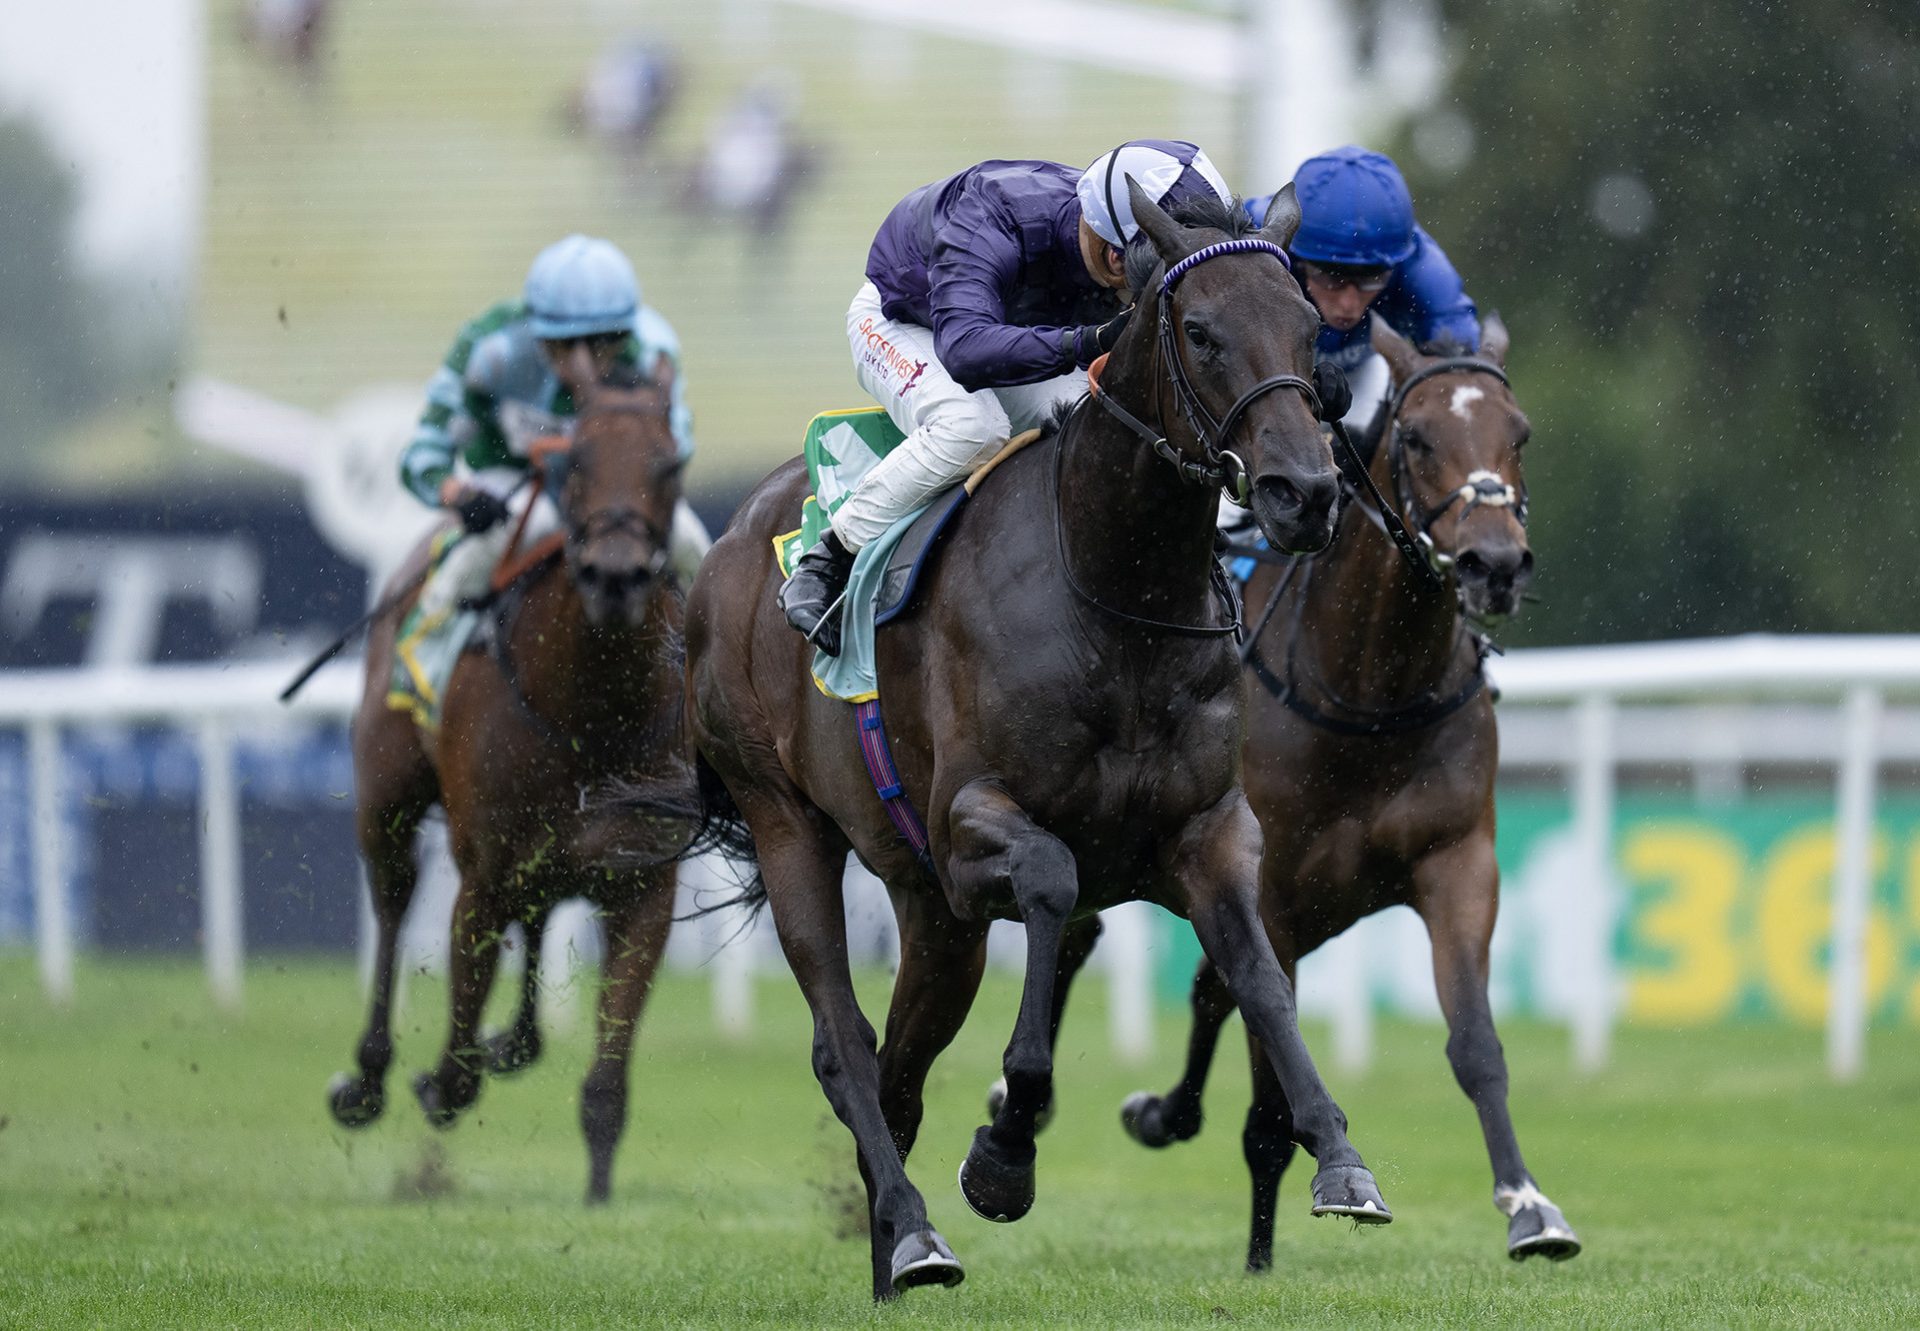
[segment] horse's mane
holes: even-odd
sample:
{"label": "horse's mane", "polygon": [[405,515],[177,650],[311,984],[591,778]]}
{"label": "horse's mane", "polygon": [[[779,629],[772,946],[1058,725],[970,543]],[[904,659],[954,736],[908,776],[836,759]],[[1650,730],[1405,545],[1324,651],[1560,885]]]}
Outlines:
{"label": "horse's mane", "polygon": [[[1230,240],[1256,235],[1260,228],[1247,213],[1238,197],[1226,202],[1211,193],[1201,193],[1186,198],[1168,211],[1172,219],[1185,226],[1221,231]],[[1127,283],[1136,296],[1143,292],[1160,263],[1160,257],[1143,230],[1137,233],[1126,249],[1124,266]]]}

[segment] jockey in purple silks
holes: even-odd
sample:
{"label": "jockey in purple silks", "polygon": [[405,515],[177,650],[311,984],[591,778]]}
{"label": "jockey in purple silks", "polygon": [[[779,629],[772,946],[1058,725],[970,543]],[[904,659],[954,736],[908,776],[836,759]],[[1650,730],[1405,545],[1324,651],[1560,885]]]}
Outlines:
{"label": "jockey in purple silks", "polygon": [[1126,321],[1124,251],[1138,233],[1128,196],[1128,177],[1167,208],[1204,191],[1230,203],[1230,191],[1206,155],[1190,142],[1136,139],[1104,155],[1085,171],[1046,161],[991,160],[912,192],[891,211],[873,240],[862,285],[848,310],[847,328],[857,379],[907,437],[864,476],[832,516],[832,530],[799,559],[779,598],[792,626],[812,637],[835,607],[859,549],[992,456],[1011,436],[1044,423],[1055,409],[1085,392],[1084,368],[1115,344]]}

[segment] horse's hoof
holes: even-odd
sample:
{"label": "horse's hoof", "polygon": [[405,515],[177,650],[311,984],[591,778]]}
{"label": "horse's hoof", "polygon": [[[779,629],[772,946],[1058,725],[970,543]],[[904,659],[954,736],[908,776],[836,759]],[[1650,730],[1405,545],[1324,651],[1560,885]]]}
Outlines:
{"label": "horse's hoof", "polygon": [[498,1033],[484,1041],[483,1046],[488,1071],[497,1076],[509,1076],[531,1066],[541,1055],[541,1040],[536,1032],[523,1039],[517,1032],[512,1030]]}
{"label": "horse's hoof", "polygon": [[333,1078],[328,1087],[328,1104],[333,1117],[342,1126],[349,1128],[361,1128],[369,1125],[380,1117],[384,1108],[384,1090],[377,1083],[369,1085],[364,1078],[357,1078],[347,1073],[340,1073]]}
{"label": "horse's hoof", "polygon": [[895,1291],[925,1285],[957,1286],[964,1278],[964,1269],[942,1237],[934,1230],[929,1228],[907,1235],[895,1246],[891,1260],[891,1278]]}
{"label": "horse's hoof", "polygon": [[460,1112],[472,1102],[472,1096],[463,1102],[457,1102],[448,1094],[439,1077],[429,1072],[422,1072],[413,1081],[414,1093],[428,1123],[437,1128],[446,1128],[454,1122]]}
{"label": "horse's hoof", "polygon": [[1496,1191],[1496,1205],[1509,1214],[1508,1256],[1517,1262],[1536,1256],[1543,1256],[1555,1261],[1563,1261],[1578,1255],[1582,1248],[1581,1242],[1557,1206],[1529,1184],[1525,1189],[1510,1192]]}
{"label": "horse's hoof", "polygon": [[1321,1169],[1312,1180],[1311,1190],[1314,1203],[1311,1209],[1312,1216],[1336,1216],[1350,1218],[1361,1224],[1387,1224],[1393,1220],[1371,1172],[1363,1165],[1339,1165]]}
{"label": "horse's hoof", "polygon": [[[1005,1102],[1008,1089],[1004,1076],[995,1081],[990,1088],[987,1099],[987,1110],[989,1119],[997,1119]],[[1051,1091],[1046,1102],[1035,1117],[1034,1124],[1036,1134],[1046,1128],[1054,1117],[1054,1101]]]}
{"label": "horse's hoof", "polygon": [[1201,1116],[1196,1112],[1189,1121],[1168,1118],[1164,1099],[1146,1091],[1136,1091],[1125,1100],[1120,1111],[1123,1129],[1138,1142],[1150,1148],[1159,1149],[1197,1135],[1201,1125]]}
{"label": "horse's hoof", "polygon": [[969,1207],[981,1218],[998,1223],[1009,1223],[1023,1218],[1031,1209],[1035,1199],[1035,1172],[1034,1153],[1029,1146],[1024,1162],[1009,1158],[1006,1152],[992,1141],[989,1128],[984,1126],[976,1130],[972,1145],[958,1172],[959,1187]]}

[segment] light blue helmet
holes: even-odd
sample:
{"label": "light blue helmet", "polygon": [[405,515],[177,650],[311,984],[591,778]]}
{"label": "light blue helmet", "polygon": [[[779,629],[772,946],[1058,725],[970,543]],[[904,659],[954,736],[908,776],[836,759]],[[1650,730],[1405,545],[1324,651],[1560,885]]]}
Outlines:
{"label": "light blue helmet", "polygon": [[621,251],[609,241],[575,233],[547,247],[535,259],[526,278],[524,295],[531,319],[531,332],[540,339],[559,339],[635,331],[641,295],[633,267]]}

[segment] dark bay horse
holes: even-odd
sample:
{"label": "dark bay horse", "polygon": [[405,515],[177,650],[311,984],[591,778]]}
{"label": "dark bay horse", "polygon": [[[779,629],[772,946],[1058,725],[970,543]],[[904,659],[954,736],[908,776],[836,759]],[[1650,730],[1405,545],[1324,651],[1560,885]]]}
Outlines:
{"label": "dark bay horse", "polygon": [[[338,1077],[329,1095],[333,1116],[349,1128],[371,1123],[384,1109],[384,1081],[392,1053],[390,1018],[398,930],[415,889],[415,829],[432,803],[444,806],[460,886],[452,920],[450,1029],[439,1066],[415,1079],[415,1092],[430,1123],[445,1127],[478,1097],[483,1070],[512,1071],[539,1052],[534,1002],[540,928],[554,903],[578,895],[600,907],[608,939],[593,1061],[582,1088],[579,1114],[589,1150],[589,1201],[608,1198],[613,1154],[627,1117],[627,1061],[639,1015],[669,931],[676,879],[673,863],[636,864],[635,852],[666,836],[588,794],[613,780],[689,781],[682,717],[681,602],[664,567],[681,466],[669,426],[667,393],[655,385],[624,380],[601,385],[586,401],[561,464],[550,469],[563,522],[559,553],[535,564],[518,583],[518,611],[497,617],[494,650],[461,656],[448,686],[437,738],[386,703],[394,637],[407,605],[382,618],[370,634],[365,692],[353,729],[359,839],[368,867],[378,934],[371,1014],[358,1050],[359,1075]],[[482,1043],[477,1028],[509,922],[522,922],[532,945],[519,1015],[509,1033]],[[401,586],[426,560],[424,546],[395,580]]]}
{"label": "dark bay horse", "polygon": [[[1252,703],[1244,760],[1247,794],[1265,830],[1261,901],[1270,937],[1284,967],[1373,912],[1401,903],[1417,910],[1429,929],[1438,995],[1450,1030],[1447,1053],[1457,1080],[1477,1109],[1493,1168],[1495,1204],[1507,1215],[1509,1256],[1572,1257],[1581,1245],[1559,1210],[1541,1193],[1521,1156],[1507,1106],[1508,1077],[1488,1002],[1488,957],[1499,897],[1494,849],[1497,727],[1474,626],[1495,626],[1515,613],[1532,572],[1520,451],[1530,430],[1502,371],[1510,339],[1493,316],[1479,357],[1428,357],[1376,321],[1374,343],[1389,364],[1396,389],[1376,425],[1372,475],[1446,582],[1438,587],[1403,560],[1361,503],[1351,506],[1330,551],[1310,560],[1261,567],[1248,587],[1249,604],[1272,606],[1272,628],[1254,643]],[[1203,961],[1193,989],[1194,1026],[1184,1075],[1164,1097],[1138,1093],[1122,1110],[1128,1132],[1149,1146],[1191,1138],[1201,1127],[1201,1093],[1220,1030],[1235,1001],[1214,966]],[[1252,1057],[1254,1096],[1242,1137],[1253,1190],[1249,1269],[1271,1266],[1276,1186],[1292,1155],[1287,1096],[1257,1052]]]}
{"label": "dark bay horse", "polygon": [[[1262,233],[1219,206],[1171,218],[1135,187],[1129,193],[1146,238],[1129,258],[1139,305],[1101,381],[1113,412],[1084,399],[1052,438],[1005,458],[938,553],[925,606],[878,636],[877,663],[888,736],[906,794],[926,816],[927,862],[895,828],[863,766],[851,707],[822,696],[808,677],[809,647],[779,613],[772,536],[792,526],[808,487],[797,459],[763,481],[710,554],[688,598],[688,705],[709,810],[730,797],[752,832],[781,944],[814,1017],[813,1065],[829,1102],[854,1136],[870,1205],[873,1295],[963,1278],[903,1166],[921,1124],[924,1077],[965,1019],[980,980],[990,919],[1022,919],[1030,940],[1025,989],[1004,1064],[1008,1093],[992,1124],[977,1131],[959,1182],[969,1206],[990,1220],[1018,1220],[1034,1201],[1036,1114],[1052,1095],[1051,1019],[1056,961],[1069,921],[1127,899],[1151,899],[1190,919],[1286,1085],[1294,1133],[1318,1160],[1314,1211],[1382,1223],[1391,1217],[1296,1029],[1292,991],[1257,915],[1260,832],[1240,787],[1239,742],[1245,709],[1230,606],[1216,585],[1212,521],[1220,486],[1249,479],[1253,512],[1277,548],[1316,549],[1331,539],[1337,479],[1310,381],[1318,320],[1288,270],[1283,248],[1300,220],[1290,189],[1280,196]],[[902,956],[881,1050],[853,995],[840,884],[849,847],[887,884],[902,931]]]}

